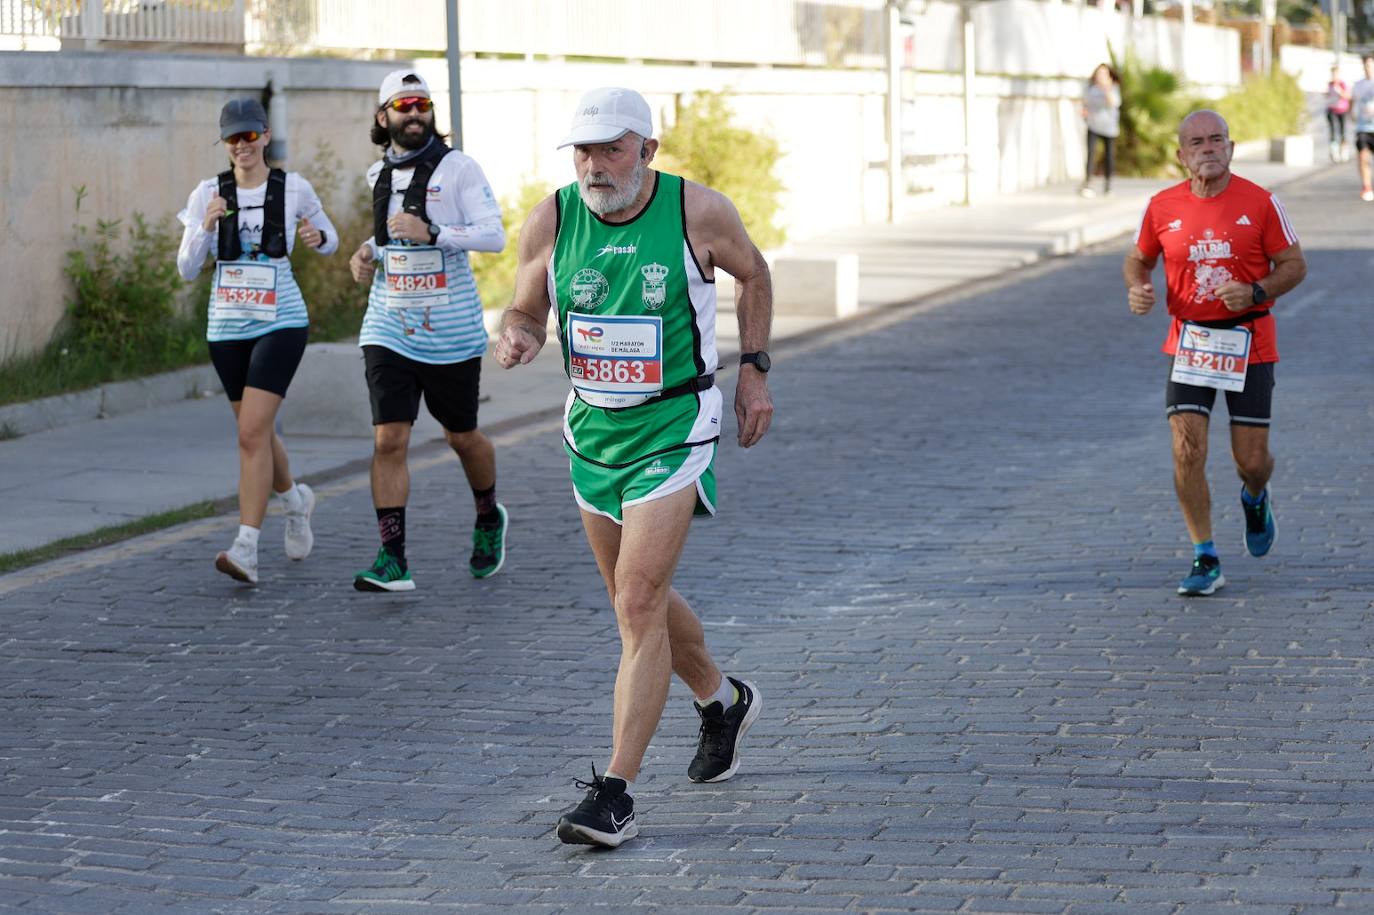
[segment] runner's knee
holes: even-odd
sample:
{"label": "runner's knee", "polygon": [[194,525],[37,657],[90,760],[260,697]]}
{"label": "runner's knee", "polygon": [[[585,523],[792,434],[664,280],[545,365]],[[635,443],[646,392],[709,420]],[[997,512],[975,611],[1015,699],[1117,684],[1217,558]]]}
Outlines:
{"label": "runner's knee", "polygon": [[461,456],[471,455],[482,450],[487,443],[485,436],[477,428],[466,432],[455,432],[445,429],[445,435],[446,439],[451,448]]}
{"label": "runner's knee", "polygon": [[1237,452],[1234,456],[1238,473],[1244,480],[1257,479],[1267,477],[1272,470],[1272,459],[1266,449],[1261,448],[1243,452]]}
{"label": "runner's knee", "polygon": [[405,459],[410,435],[410,426],[403,424],[384,424],[375,427],[374,452],[376,456],[385,459]]}
{"label": "runner's knee", "polygon": [[1199,431],[1191,426],[1179,425],[1175,426],[1172,441],[1173,456],[1176,464],[1182,466],[1190,466],[1205,463],[1207,452],[1206,427],[1204,423]]}
{"label": "runner's knee", "polygon": [[637,635],[643,635],[657,628],[666,630],[667,623],[666,608],[666,589],[663,583],[657,582],[649,576],[638,573],[631,573],[627,575],[618,574],[614,589],[614,603],[616,615],[622,627]]}

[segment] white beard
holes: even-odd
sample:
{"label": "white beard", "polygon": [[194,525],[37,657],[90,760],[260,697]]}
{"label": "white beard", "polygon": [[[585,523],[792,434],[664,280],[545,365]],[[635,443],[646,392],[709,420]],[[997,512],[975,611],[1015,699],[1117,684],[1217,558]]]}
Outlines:
{"label": "white beard", "polygon": [[608,190],[589,187],[591,180],[606,181],[610,176],[606,173],[588,173],[579,183],[579,193],[584,204],[594,213],[599,216],[620,211],[631,205],[640,193],[648,166],[641,160],[623,186]]}

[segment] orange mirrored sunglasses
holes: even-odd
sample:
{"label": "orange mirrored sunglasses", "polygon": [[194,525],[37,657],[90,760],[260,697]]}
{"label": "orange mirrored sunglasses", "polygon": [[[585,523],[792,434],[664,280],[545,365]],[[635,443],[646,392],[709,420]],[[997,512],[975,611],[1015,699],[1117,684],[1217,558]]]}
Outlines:
{"label": "orange mirrored sunglasses", "polygon": [[431,111],[433,107],[432,99],[425,97],[400,97],[392,100],[385,106],[400,113],[410,113],[413,109],[423,113]]}
{"label": "orange mirrored sunglasses", "polygon": [[229,136],[223,140],[228,145],[236,145],[241,142],[246,143],[252,143],[257,141],[260,137],[261,133],[257,131],[246,131]]}

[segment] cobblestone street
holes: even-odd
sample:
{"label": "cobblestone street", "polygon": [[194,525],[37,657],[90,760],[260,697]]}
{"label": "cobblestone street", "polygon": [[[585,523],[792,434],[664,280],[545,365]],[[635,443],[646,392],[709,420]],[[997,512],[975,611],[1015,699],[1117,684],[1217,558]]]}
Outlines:
{"label": "cobblestone street", "polygon": [[[0,595],[0,912],[383,913],[471,909],[563,913],[598,907],[688,911],[1288,913],[1342,906],[1374,911],[1374,654],[1371,631],[1374,248],[1351,168],[1302,180],[1280,192],[1309,259],[1308,281],[1281,301],[1274,425],[1276,548],[1263,561],[1248,557],[1223,408],[1214,415],[1209,466],[1216,533],[1228,584],[1211,599],[1175,595],[1192,553],[1173,492],[1164,406],[1163,303],[1146,319],[1128,314],[1119,271],[1126,240],[791,342],[774,350],[775,427],[758,448],[739,450],[730,419],[718,458],[720,518],[696,522],[676,584],[698,611],[722,668],[756,681],[766,702],[734,780],[709,786],[685,778],[698,731],[688,692],[678,682],[634,793],[642,835],[612,853],[559,844],[552,827],[608,752],[617,629],[578,520],[556,422],[498,436],[499,495],[512,516],[506,565],[496,578],[475,582],[465,572],[472,499],[453,458],[431,449],[417,455],[408,520],[414,595],[357,594],[350,576],[371,561],[377,539],[365,474],[319,487],[315,554],[296,565],[280,554],[281,518],[266,522],[260,587],[238,587],[211,568],[235,529],[227,515],[108,549],[106,564]],[[947,251],[950,261],[980,257],[967,247]]]}

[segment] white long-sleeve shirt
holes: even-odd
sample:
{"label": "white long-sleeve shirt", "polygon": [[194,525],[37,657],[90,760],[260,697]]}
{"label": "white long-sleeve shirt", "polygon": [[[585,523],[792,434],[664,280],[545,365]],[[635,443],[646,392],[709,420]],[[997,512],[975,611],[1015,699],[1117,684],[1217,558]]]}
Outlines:
{"label": "white long-sleeve shirt", "polygon": [[[470,252],[500,252],[506,243],[500,207],[478,162],[460,151],[451,151],[439,163],[432,173],[427,190],[425,211],[430,223],[439,227],[436,248],[443,253],[446,304],[423,307],[403,308],[389,307],[384,251],[377,246],[375,237],[367,240],[378,262],[359,339],[360,346],[377,345],[414,360],[431,364],[451,364],[483,355],[488,343],[482,312],[482,306],[468,256]],[[415,170],[413,166],[392,169],[388,217],[400,212]],[[368,187],[374,187],[385,163],[378,161],[367,172]]]}
{"label": "white long-sleeve shirt", "polygon": [[[254,188],[238,188],[236,194],[242,259],[258,259],[277,266],[277,309],[273,321],[216,317],[213,289],[206,337],[212,341],[254,338],[282,328],[309,326],[308,312],[292,273],[289,258],[254,258],[253,252],[261,245],[264,220],[264,205],[267,184]],[[203,224],[209,203],[218,192],[218,180],[212,177],[201,182],[190,194],[186,207],[177,216],[185,228],[177,257],[178,272],[186,280],[194,280],[206,261],[217,253],[218,229],[205,230]],[[338,233],[309,182],[297,173],[287,172],[285,186],[285,215],[288,255],[293,250],[299,221],[304,218],[324,233],[324,242],[316,251],[321,254],[332,254],[340,245]]]}

